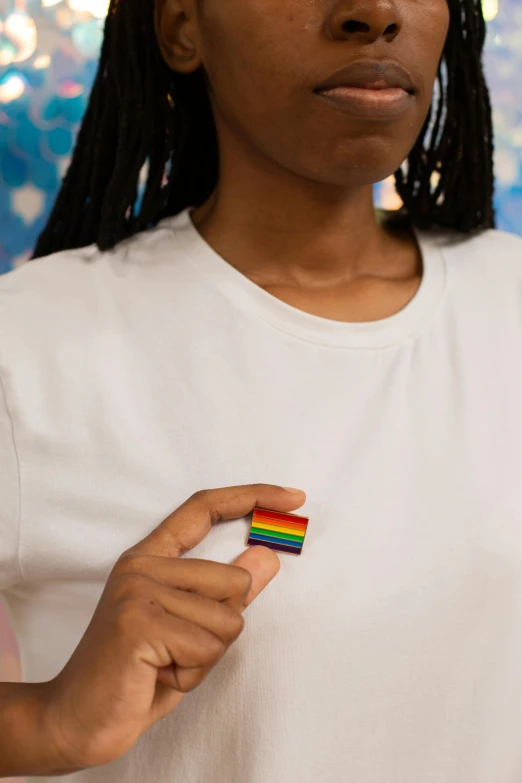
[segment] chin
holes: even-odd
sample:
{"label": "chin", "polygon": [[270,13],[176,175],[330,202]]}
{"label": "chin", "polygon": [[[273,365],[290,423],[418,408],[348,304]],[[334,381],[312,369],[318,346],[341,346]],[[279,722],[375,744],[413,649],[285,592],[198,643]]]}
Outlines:
{"label": "chin", "polygon": [[327,184],[336,185],[342,187],[359,187],[373,185],[386,179],[395,173],[401,166],[409,153],[407,149],[391,150],[391,145],[377,142],[373,144],[368,140],[366,144],[357,143],[352,140],[352,149],[348,150],[346,145],[337,149],[337,153],[334,157],[309,159],[300,168],[305,170],[310,179]]}
{"label": "chin", "polygon": [[389,163],[385,164],[378,168],[369,165],[365,166],[363,162],[354,162],[344,164],[333,169],[327,173],[322,171],[321,175],[317,172],[309,177],[323,183],[346,188],[350,188],[368,186],[372,186],[386,179],[394,174],[400,168],[402,161],[398,163],[396,167],[391,169]]}

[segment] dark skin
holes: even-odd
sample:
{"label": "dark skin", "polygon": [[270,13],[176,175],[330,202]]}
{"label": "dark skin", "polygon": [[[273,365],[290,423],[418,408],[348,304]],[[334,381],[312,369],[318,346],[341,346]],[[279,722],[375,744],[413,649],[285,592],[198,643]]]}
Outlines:
{"label": "dark skin", "polygon": [[[190,214],[197,229],[214,250],[241,273],[274,296],[303,311],[338,321],[370,321],[387,317],[401,310],[414,297],[422,278],[422,258],[410,225],[374,208],[372,185],[393,174],[407,157],[421,131],[431,103],[435,78],[451,20],[447,0],[155,0],[155,29],[162,56],[172,70],[187,74],[203,67],[208,78],[220,149],[220,180],[209,200]],[[397,119],[377,120],[352,116],[323,101],[313,90],[335,71],[359,59],[390,59],[406,67],[414,78],[415,94],[407,113]]]}

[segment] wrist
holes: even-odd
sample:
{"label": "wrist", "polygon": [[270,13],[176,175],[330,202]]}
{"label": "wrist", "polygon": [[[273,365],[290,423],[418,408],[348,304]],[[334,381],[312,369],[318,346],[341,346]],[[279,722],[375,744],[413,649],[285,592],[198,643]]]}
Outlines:
{"label": "wrist", "polygon": [[49,708],[49,691],[51,683],[0,683],[0,777],[35,775],[57,775],[75,772],[82,768],[62,758],[54,738]]}
{"label": "wrist", "polygon": [[39,735],[42,739],[41,744],[41,751],[43,755],[46,767],[53,770],[50,774],[56,775],[63,774],[70,774],[86,768],[80,761],[70,756],[70,752],[64,753],[64,744],[60,738],[60,717],[54,697],[55,681],[51,680],[44,683],[39,683],[39,689],[34,695],[34,717]]}

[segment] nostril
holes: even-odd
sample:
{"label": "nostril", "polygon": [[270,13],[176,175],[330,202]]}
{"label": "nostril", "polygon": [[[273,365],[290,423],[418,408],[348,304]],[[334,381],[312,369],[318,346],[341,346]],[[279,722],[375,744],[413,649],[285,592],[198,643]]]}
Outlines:
{"label": "nostril", "polygon": [[343,24],[343,29],[350,33],[361,32],[369,32],[370,28],[368,24],[356,21],[357,20],[351,20]]}

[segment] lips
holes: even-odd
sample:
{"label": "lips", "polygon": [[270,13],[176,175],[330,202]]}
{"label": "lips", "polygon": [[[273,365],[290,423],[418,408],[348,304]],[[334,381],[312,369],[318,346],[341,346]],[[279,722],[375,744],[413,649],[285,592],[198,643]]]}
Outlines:
{"label": "lips", "polygon": [[319,92],[338,87],[353,87],[380,90],[392,88],[400,88],[410,94],[414,94],[416,90],[412,77],[404,66],[391,61],[372,61],[366,60],[352,63],[337,71],[317,87],[314,91]]}

